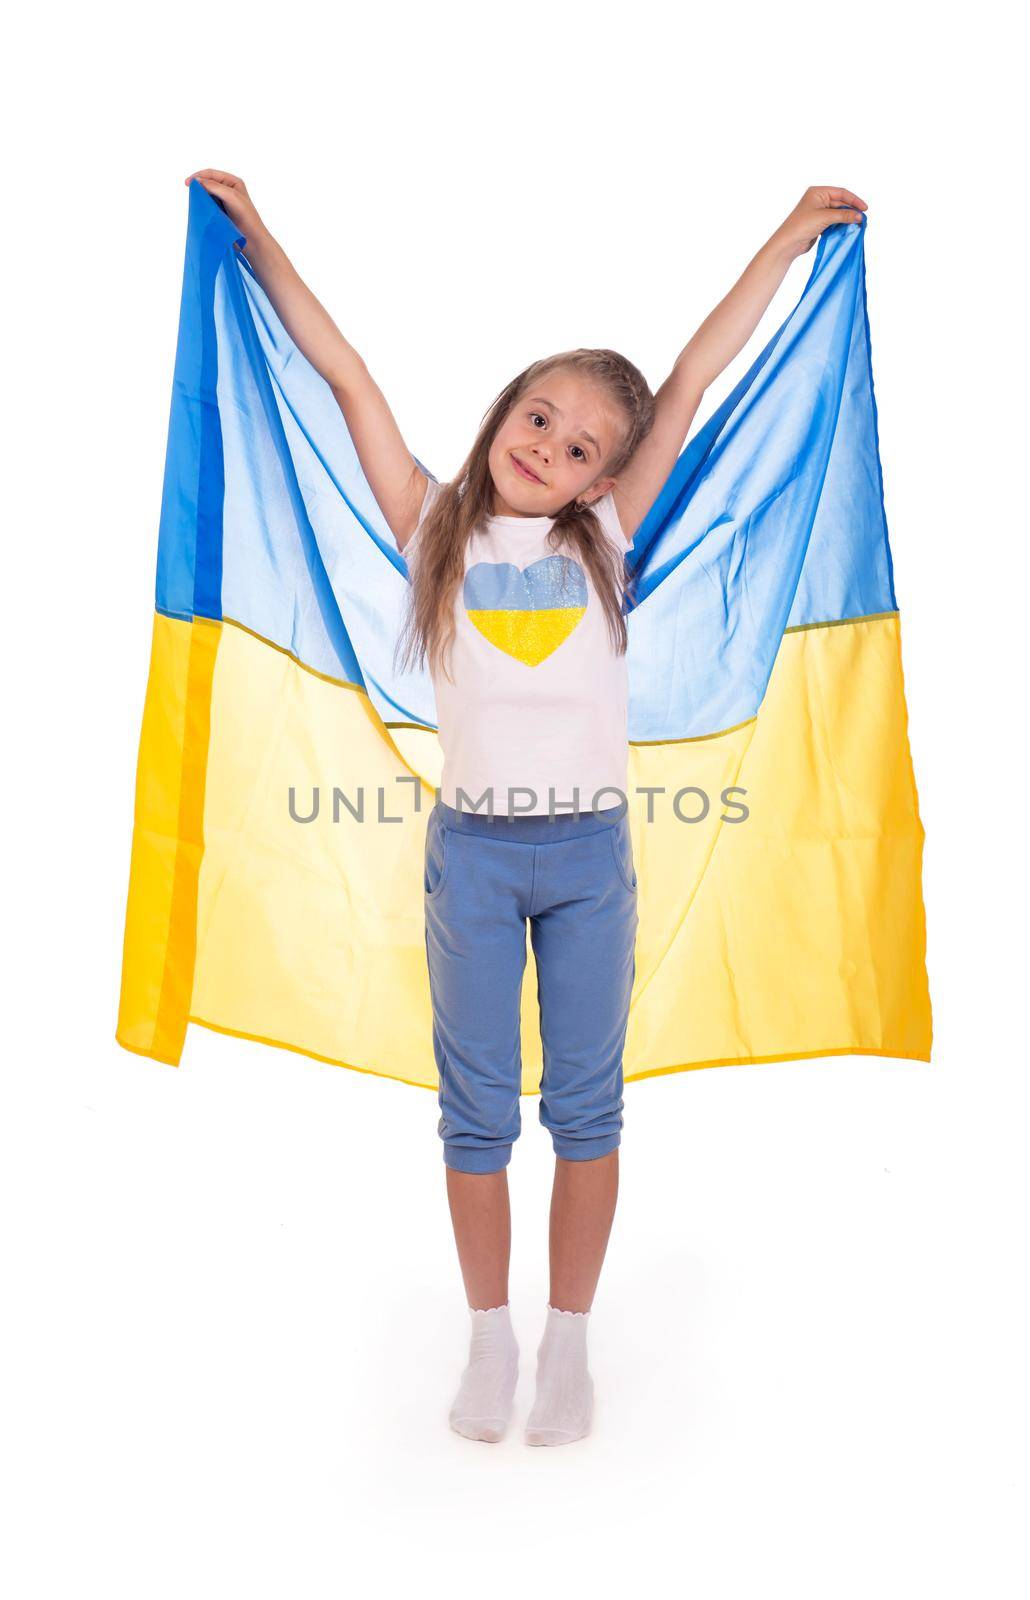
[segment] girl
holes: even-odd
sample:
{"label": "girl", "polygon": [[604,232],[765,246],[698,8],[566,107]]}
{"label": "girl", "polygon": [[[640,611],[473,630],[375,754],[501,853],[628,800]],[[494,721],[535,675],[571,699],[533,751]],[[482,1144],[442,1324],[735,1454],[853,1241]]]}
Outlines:
{"label": "girl", "polygon": [[457,477],[444,486],[428,479],[412,456],[374,379],[263,224],[241,178],[206,168],[193,175],[222,205],[246,239],[245,254],[290,336],[334,391],[374,495],[410,568],[410,603],[402,639],[406,661],[428,661],[436,696],[444,772],[425,838],[425,922],[447,1193],[472,1327],[469,1359],[450,1413],[451,1427],[471,1440],[499,1441],[510,1419],[519,1357],[508,1305],[510,1214],[506,1170],[520,1127],[520,1011],[527,919],[536,961],[544,1061],[539,1114],[557,1155],[550,1219],[550,1293],[525,1441],[543,1446],[571,1442],[589,1433],[594,1405],[585,1334],[615,1212],[623,1105],[622,1053],[635,968],[636,884],[628,822],[625,553],[679,457],[704,391],[748,341],[793,261],[832,224],[860,221],[866,202],[841,188],[810,188],[683,349],[656,395],[633,364],[611,350],[571,350],[533,363],[497,396]]}

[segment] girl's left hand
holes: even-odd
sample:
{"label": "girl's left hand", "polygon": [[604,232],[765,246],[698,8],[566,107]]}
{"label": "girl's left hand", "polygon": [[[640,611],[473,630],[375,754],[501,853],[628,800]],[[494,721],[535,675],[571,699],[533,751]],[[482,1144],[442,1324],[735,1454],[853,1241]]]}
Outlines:
{"label": "girl's left hand", "polygon": [[867,208],[866,202],[847,189],[835,187],[810,187],[776,233],[793,257],[807,252],[827,228],[840,223],[858,223]]}

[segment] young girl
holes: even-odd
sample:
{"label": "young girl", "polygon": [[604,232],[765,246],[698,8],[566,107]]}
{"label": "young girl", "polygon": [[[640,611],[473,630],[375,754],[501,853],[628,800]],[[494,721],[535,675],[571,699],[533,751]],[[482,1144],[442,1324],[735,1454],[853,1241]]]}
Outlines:
{"label": "young girl", "polygon": [[636,884],[628,822],[625,554],[679,457],[704,391],[748,341],[792,262],[831,224],[860,221],[866,203],[843,188],[811,188],[692,337],[655,395],[633,363],[609,350],[573,350],[533,363],[497,396],[457,477],[444,486],[428,479],[414,460],[374,379],[263,224],[241,178],[208,168],[191,175],[219,200],[246,240],[245,254],[287,331],[336,395],[369,483],[412,576],[404,640],[406,660],[428,661],[436,696],[444,772],[425,838],[425,923],[447,1193],[472,1326],[470,1355],[450,1415],[451,1427],[471,1440],[497,1441],[509,1423],[517,1376],[518,1348],[508,1309],[510,1217],[506,1169],[520,1131],[520,1009],[528,920],[536,963],[544,1060],[539,1115],[557,1155],[550,1219],[550,1293],[525,1441],[543,1446],[571,1442],[589,1433],[594,1403],[585,1336],[616,1205],[623,1106],[622,1054],[635,968]]}

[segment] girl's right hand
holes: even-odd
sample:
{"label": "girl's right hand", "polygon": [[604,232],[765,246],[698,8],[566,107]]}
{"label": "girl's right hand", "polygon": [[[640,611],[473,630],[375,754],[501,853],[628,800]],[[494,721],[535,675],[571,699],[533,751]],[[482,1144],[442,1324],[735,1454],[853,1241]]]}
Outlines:
{"label": "girl's right hand", "polygon": [[201,169],[185,179],[186,187],[194,178],[211,194],[222,202],[229,217],[250,242],[263,229],[263,225],[243,180],[235,175],[216,169]]}

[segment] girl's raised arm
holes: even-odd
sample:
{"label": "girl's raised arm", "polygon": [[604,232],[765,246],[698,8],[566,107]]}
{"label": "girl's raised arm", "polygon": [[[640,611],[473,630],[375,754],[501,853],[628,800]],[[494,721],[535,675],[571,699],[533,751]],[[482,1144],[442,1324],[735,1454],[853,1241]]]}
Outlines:
{"label": "girl's raised arm", "polygon": [[263,223],[241,178],[215,169],[202,169],[185,179],[187,185],[194,179],[219,200],[246,240],[243,249],[261,285],[294,343],[330,386],[342,410],[363,470],[400,550],[404,548],[416,525],[428,482],[405,443],[388,404],[357,351],[348,342]]}
{"label": "girl's raised arm", "polygon": [[684,445],[692,421],[707,388],[743,348],[757,326],[794,259],[808,250],[824,230],[833,224],[858,222],[867,204],[845,188],[809,188],[796,207],[755,256],[731,290],[702,323],[678,357],[671,374],[656,394],[656,423],[618,479],[612,495],[627,539],[632,539],[667,480]]}

